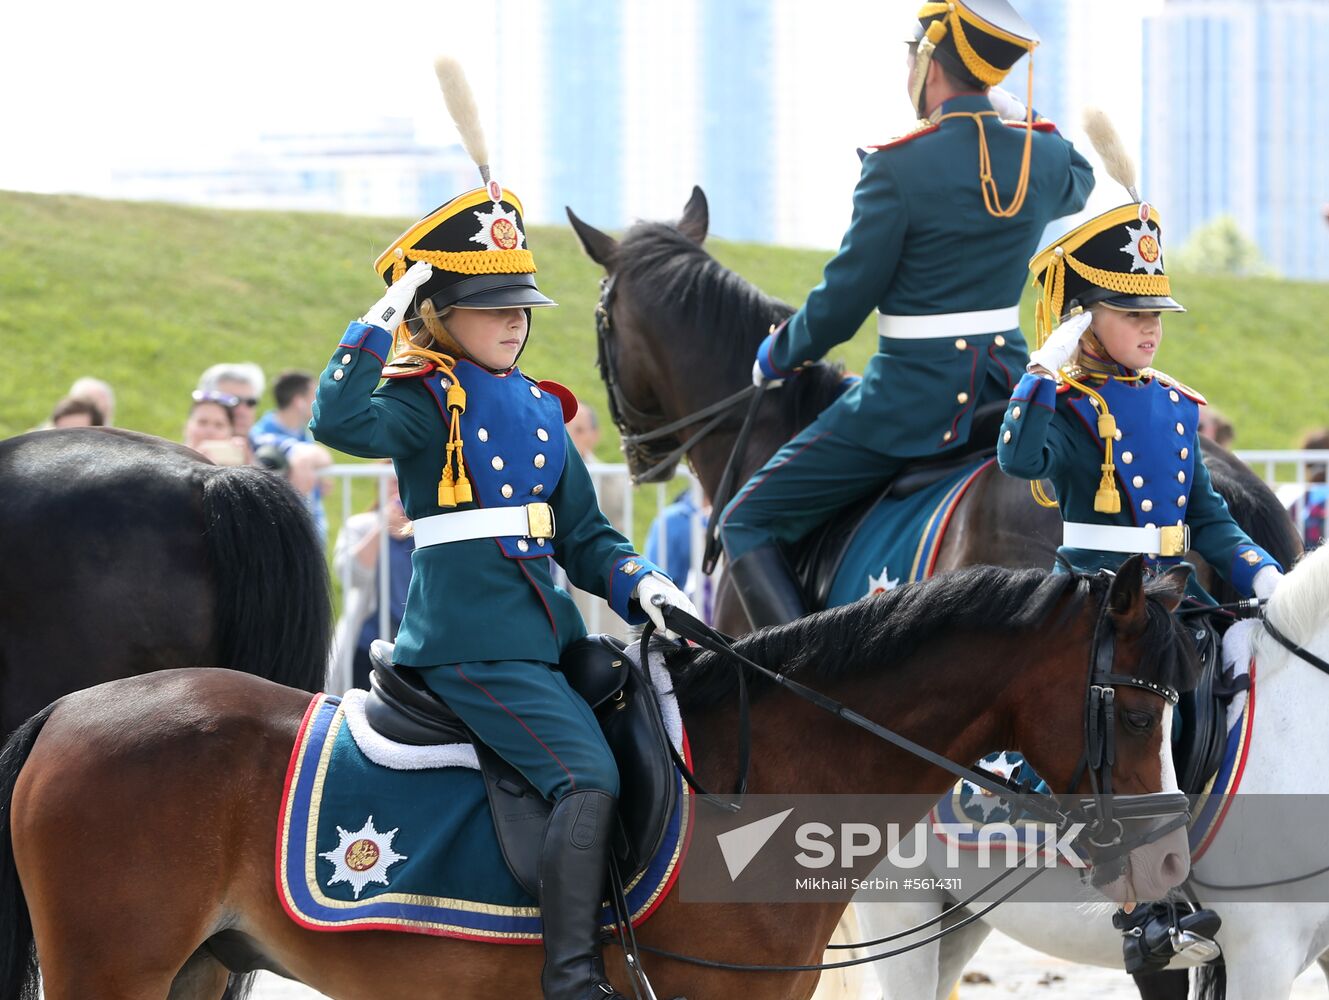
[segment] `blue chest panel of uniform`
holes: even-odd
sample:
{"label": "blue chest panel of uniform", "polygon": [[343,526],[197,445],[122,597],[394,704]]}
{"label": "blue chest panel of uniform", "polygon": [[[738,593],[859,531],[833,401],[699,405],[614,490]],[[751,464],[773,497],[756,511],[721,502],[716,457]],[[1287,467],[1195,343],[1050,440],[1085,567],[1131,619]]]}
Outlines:
{"label": "blue chest panel of uniform", "polygon": [[[1108,379],[1097,391],[1103,396],[1121,434],[1113,449],[1118,480],[1136,524],[1168,525],[1185,521],[1196,456],[1192,452],[1200,409],[1192,399],[1156,378],[1139,383]],[[1101,441],[1097,433],[1097,411],[1090,398],[1081,396],[1068,401],[1097,443]]]}
{"label": "blue chest panel of uniform", "polygon": [[[561,478],[566,458],[562,405],[556,396],[540,388],[515,368],[508,375],[495,375],[465,360],[456,364],[456,377],[466,392],[466,412],[460,417],[465,464],[478,506],[490,508],[549,501]],[[548,545],[532,545],[524,552],[517,547],[519,536],[501,536],[497,542],[509,558],[537,558],[552,554]],[[447,376],[432,374],[425,383],[445,408]]]}

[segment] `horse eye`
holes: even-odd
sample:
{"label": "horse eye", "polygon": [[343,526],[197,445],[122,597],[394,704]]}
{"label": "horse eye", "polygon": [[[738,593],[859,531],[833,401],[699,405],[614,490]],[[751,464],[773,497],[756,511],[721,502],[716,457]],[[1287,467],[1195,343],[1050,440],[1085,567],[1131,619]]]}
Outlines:
{"label": "horse eye", "polygon": [[1128,728],[1138,733],[1147,733],[1155,724],[1155,717],[1147,712],[1127,710],[1123,712],[1123,721]]}

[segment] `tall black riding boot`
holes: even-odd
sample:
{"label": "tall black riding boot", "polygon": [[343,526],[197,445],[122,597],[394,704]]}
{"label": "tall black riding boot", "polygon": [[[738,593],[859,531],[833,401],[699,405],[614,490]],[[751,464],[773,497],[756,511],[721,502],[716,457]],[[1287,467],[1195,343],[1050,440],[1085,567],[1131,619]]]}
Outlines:
{"label": "tall black riding boot", "polygon": [[729,563],[728,569],[753,629],[786,623],[806,615],[808,611],[800,588],[782,550],[775,543],[763,543]]}
{"label": "tall black riding boot", "polygon": [[616,798],[600,790],[572,791],[556,803],[546,825],[539,861],[539,900],[542,916],[545,957],[541,987],[546,1000],[625,1000],[607,981],[601,956],[599,915],[606,892],[608,857],[617,815]]}

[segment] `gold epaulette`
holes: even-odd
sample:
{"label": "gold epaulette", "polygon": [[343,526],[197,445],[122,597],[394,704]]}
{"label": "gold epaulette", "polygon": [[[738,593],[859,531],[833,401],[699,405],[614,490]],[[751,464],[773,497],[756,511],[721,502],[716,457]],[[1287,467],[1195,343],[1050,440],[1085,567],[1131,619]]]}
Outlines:
{"label": "gold epaulette", "polygon": [[1161,384],[1170,388],[1174,388],[1181,393],[1200,405],[1207,405],[1207,401],[1201,393],[1167,374],[1152,368],[1146,368],[1141,371],[1141,375],[1154,378]]}
{"label": "gold epaulette", "polygon": [[383,367],[382,374],[383,378],[402,378],[429,374],[436,368],[434,364],[420,357],[408,355],[399,359],[395,359]]}

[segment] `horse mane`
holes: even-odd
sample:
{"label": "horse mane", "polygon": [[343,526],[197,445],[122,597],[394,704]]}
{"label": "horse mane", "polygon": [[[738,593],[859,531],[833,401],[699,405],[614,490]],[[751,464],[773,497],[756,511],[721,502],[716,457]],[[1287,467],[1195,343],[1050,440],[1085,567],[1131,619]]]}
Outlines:
{"label": "horse mane", "polygon": [[[903,662],[932,640],[964,632],[1013,632],[1060,627],[1087,602],[1100,607],[1112,580],[1105,574],[1086,575],[977,566],[941,575],[746,636],[734,646],[745,657],[812,686],[870,674]],[[712,652],[690,649],[670,654],[668,664],[683,709],[716,706],[735,696],[739,669],[744,669],[753,701],[776,687],[776,683]],[[1148,623],[1141,643],[1147,657],[1136,672],[1137,677],[1185,690],[1195,686],[1199,665],[1193,646],[1177,619],[1153,596],[1148,601]],[[1049,622],[1059,605],[1063,610]]]}
{"label": "horse mane", "polygon": [[[1286,576],[1275,592],[1265,610],[1266,616],[1285,637],[1299,645],[1306,646],[1324,626],[1326,609],[1329,609],[1329,546],[1319,546],[1303,558]],[[1282,651],[1283,647],[1274,643],[1261,628],[1256,632],[1252,642],[1253,650],[1259,655],[1274,651]]]}
{"label": "horse mane", "polygon": [[[772,297],[712,257],[704,247],[670,223],[638,221],[624,235],[614,252],[614,273],[632,286],[635,307],[667,328],[670,343],[700,331],[714,332],[706,346],[707,367],[717,372],[740,371],[746,376],[760,343],[771,327],[788,319],[796,311],[786,303]],[[844,391],[842,365],[818,363],[780,390],[790,416],[800,427],[809,422]]]}

